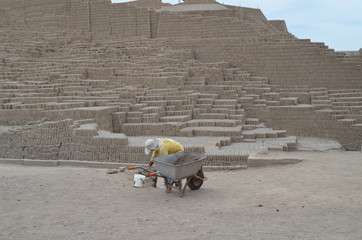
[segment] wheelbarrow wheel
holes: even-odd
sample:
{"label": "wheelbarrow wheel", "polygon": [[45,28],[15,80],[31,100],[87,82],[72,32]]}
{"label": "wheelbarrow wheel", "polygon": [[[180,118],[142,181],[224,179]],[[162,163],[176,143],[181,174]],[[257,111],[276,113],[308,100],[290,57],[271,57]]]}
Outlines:
{"label": "wheelbarrow wheel", "polygon": [[[202,179],[204,178],[204,174],[201,168],[197,173],[196,175],[198,176],[198,177],[192,177],[188,183],[188,187],[192,190],[198,190],[202,185],[204,181]],[[201,178],[197,178],[199,177],[200,177]]]}

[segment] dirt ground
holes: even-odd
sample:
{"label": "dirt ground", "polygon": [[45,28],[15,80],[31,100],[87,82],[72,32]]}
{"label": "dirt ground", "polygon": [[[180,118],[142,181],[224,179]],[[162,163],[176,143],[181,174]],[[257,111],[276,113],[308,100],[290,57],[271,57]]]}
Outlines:
{"label": "dirt ground", "polygon": [[165,193],[164,189],[156,188],[134,188],[130,173],[106,174],[106,169],[73,168],[69,167],[38,167],[0,164],[0,239],[9,240],[35,239],[39,240],[108,239],[152,240],[166,239],[170,240],[211,239],[257,239],[274,240],[293,239],[354,240],[361,239],[362,233],[362,152],[329,151],[325,153],[307,152],[279,153],[267,154],[268,158],[296,158],[304,160],[296,164],[278,165],[229,171],[205,171],[207,179],[201,189],[195,191],[187,190],[184,198],[179,198],[177,192]]}

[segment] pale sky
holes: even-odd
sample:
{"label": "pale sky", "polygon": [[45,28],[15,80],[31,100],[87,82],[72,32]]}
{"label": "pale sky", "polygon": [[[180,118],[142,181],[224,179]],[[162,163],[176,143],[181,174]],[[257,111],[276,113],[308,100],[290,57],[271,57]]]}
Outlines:
{"label": "pale sky", "polygon": [[[346,50],[351,51],[359,50],[362,46],[362,0],[216,0],[224,4],[245,7],[260,8],[268,20],[285,20],[290,33],[301,39],[310,39],[314,42],[323,42],[331,48],[340,51]],[[179,0],[162,0],[165,3],[177,4]],[[111,0],[114,2],[127,2],[127,0]]]}

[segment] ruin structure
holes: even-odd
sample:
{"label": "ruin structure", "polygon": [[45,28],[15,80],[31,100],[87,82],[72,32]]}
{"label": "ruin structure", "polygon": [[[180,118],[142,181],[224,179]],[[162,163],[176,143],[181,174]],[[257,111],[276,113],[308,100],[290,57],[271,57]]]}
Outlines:
{"label": "ruin structure", "polygon": [[145,163],[148,158],[144,156],[143,143],[149,136],[168,136],[183,143],[188,151],[205,152],[209,155],[207,165],[247,165],[248,155],[263,148],[288,151],[296,148],[298,136],[307,136],[337,139],[347,150],[360,150],[362,142],[362,64],[361,52],[345,53],[335,51],[324,44],[297,38],[290,33],[283,20],[267,20],[260,9],[255,9],[223,5],[211,0],[189,0],[177,5],[164,4],[159,0],[142,0],[126,3],[113,4],[108,0],[0,0],[0,158],[74,160],[137,163]]}

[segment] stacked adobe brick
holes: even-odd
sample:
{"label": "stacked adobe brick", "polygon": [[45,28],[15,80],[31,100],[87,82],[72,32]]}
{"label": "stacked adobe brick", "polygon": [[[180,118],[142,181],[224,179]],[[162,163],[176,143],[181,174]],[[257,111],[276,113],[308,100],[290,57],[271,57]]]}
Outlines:
{"label": "stacked adobe brick", "polygon": [[[1,123],[8,125],[21,125],[45,117],[54,122],[67,118],[80,122],[91,119],[93,125],[83,123],[78,129],[73,129],[69,143],[56,134],[51,137],[62,143],[60,147],[48,150],[53,153],[48,155],[29,155],[27,151],[20,151],[18,145],[9,144],[6,154],[13,157],[15,152],[23,153],[22,158],[53,158],[99,161],[145,162],[145,157],[140,146],[128,147],[113,147],[102,142],[101,131],[120,132],[129,136],[161,135],[168,136],[202,136],[225,137],[216,141],[215,148],[226,146],[243,141],[244,136],[249,139],[261,137],[266,138],[267,134],[255,134],[249,131],[262,126],[245,125],[248,120],[238,98],[244,94],[242,90],[242,81],[246,82],[250,81],[250,74],[239,69],[231,68],[225,63],[205,63],[194,60],[188,51],[165,50],[158,41],[147,41],[148,49],[143,47],[146,42],[120,42],[107,45],[78,43],[69,44],[67,49],[53,47],[51,52],[48,46],[38,46],[38,56],[30,61],[11,61],[13,66],[21,67],[25,72],[12,81],[4,81],[2,93],[3,98]],[[222,160],[223,164],[245,164],[247,156],[242,154],[210,153],[208,164],[217,165]],[[32,71],[31,66],[38,66],[45,61],[53,63],[42,66],[47,74],[41,79],[36,72]],[[132,83],[139,83],[142,79],[151,86],[126,86]],[[97,68],[101,65],[102,76],[110,80],[88,79],[101,77]],[[286,137],[275,132],[268,134],[269,138]],[[204,151],[202,144],[195,148],[186,148],[195,151]],[[67,61],[58,55],[61,54],[71,54]],[[109,138],[118,138],[116,134],[108,133]],[[120,49],[111,45],[121,45],[122,54],[118,54]],[[23,149],[33,149],[22,142]],[[55,128],[53,133],[61,133],[63,131]],[[98,65],[92,65],[95,58]],[[161,84],[169,86],[174,88],[165,88]],[[35,138],[41,138],[41,136],[34,134]],[[248,131],[241,136],[243,130]],[[3,136],[8,139],[8,133]],[[29,54],[25,49],[24,54]]]}
{"label": "stacked adobe brick", "polygon": [[[344,86],[355,89],[360,82],[361,72],[349,63],[340,63],[346,58],[321,44],[296,39],[287,32],[283,23],[267,21],[260,10],[217,5],[218,10],[202,11],[198,2],[198,11],[163,11],[160,4],[149,10],[150,2],[135,4],[111,4],[107,1],[33,1],[16,1],[21,8],[12,7],[14,2],[5,1],[0,4],[0,8],[10,7],[1,17],[1,60],[0,125],[21,125],[47,118],[52,130],[21,129],[15,133],[10,130],[2,135],[2,155],[23,158],[55,158],[101,161],[145,162],[141,142],[134,145],[129,143],[133,136],[150,136],[159,135],[197,138],[208,136],[216,142],[214,149],[205,149],[202,144],[196,144],[194,151],[205,152],[210,154],[209,164],[244,164],[246,159],[243,152],[226,151],[229,147],[252,143],[258,144],[258,139],[281,139],[284,143],[277,145],[276,149],[295,149],[295,140],[287,139],[287,134],[309,136],[330,137],[340,140],[348,149],[359,149],[361,136],[359,91],[339,90],[341,77],[345,78]],[[51,131],[54,142],[40,142],[38,155],[34,155],[34,146],[28,140],[14,141],[8,139],[20,139],[29,132],[40,139]],[[66,119],[72,119],[68,131],[57,129]],[[71,134],[70,138],[63,138],[63,131]]]}

